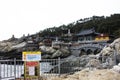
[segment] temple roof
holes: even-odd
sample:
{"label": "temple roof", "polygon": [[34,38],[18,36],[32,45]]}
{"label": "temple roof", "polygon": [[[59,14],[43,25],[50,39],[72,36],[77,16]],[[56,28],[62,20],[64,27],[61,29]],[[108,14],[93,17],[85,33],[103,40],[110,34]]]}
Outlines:
{"label": "temple roof", "polygon": [[92,34],[98,35],[100,33],[96,33],[94,29],[93,28],[91,29],[83,30],[81,31],[77,34],[75,35],[79,36]]}

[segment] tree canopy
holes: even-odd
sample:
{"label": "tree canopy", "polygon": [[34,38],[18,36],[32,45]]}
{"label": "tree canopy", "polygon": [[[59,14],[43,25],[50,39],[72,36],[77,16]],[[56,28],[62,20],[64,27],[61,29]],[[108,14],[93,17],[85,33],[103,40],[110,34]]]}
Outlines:
{"label": "tree canopy", "polygon": [[110,35],[114,35],[116,38],[119,37],[120,37],[120,14],[113,14],[113,15],[105,17],[106,16],[93,16],[88,18],[80,19],[74,22],[67,24],[69,25],[64,25],[64,24],[58,27],[56,27],[48,28],[38,33],[43,37],[48,36],[61,36],[62,34],[66,34],[68,29],[72,30],[71,31],[71,33],[75,34],[80,32],[82,30],[89,29],[94,27],[96,31],[97,32],[102,33],[106,33]]}

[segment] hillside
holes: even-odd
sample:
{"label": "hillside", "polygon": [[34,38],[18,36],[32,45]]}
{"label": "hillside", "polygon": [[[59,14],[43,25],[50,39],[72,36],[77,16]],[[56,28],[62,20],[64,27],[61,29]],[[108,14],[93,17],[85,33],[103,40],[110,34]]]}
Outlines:
{"label": "hillside", "polygon": [[[106,33],[112,35],[116,38],[120,37],[120,14],[114,14],[108,17],[100,16],[95,16],[88,18],[81,19],[67,25],[62,25],[58,27],[48,28],[35,34],[26,36],[24,34],[23,37],[19,38],[15,38],[14,35],[10,39],[6,40],[0,42],[0,57],[11,58],[13,58],[17,56],[17,58],[21,58],[22,57],[21,52],[22,54],[22,51],[30,50],[34,51],[36,50],[40,50],[40,47],[41,43],[45,43],[44,44],[52,42],[47,38],[51,38],[55,39],[56,35],[57,36],[61,38],[65,36],[62,36],[67,33],[68,29],[70,30],[73,35],[81,31],[82,30],[93,28],[97,31],[95,32]],[[60,48],[60,51],[58,49],[57,52],[58,52],[62,51]],[[68,54],[64,56],[68,56],[71,54]],[[48,39],[46,43],[45,39]],[[47,51],[45,54],[48,54]],[[61,53],[60,57],[62,55]],[[49,57],[48,55],[46,56]],[[32,40],[32,44],[31,42]],[[68,51],[67,53],[69,53]],[[57,57],[59,57],[58,55]],[[51,48],[50,49],[51,51]]]}
{"label": "hillside", "polygon": [[120,14],[113,14],[113,15],[105,17],[106,16],[95,16],[91,17],[78,20],[67,25],[64,25],[64,24],[58,27],[56,27],[48,28],[44,30],[39,32],[38,34],[43,37],[48,36],[46,37],[50,36],[54,37],[55,36],[61,36],[63,34],[67,33],[67,30],[70,29],[73,34],[80,32],[82,30],[89,29],[94,27],[95,29],[95,31],[102,33],[106,33],[112,35],[116,36],[114,37],[116,38],[120,37]]}

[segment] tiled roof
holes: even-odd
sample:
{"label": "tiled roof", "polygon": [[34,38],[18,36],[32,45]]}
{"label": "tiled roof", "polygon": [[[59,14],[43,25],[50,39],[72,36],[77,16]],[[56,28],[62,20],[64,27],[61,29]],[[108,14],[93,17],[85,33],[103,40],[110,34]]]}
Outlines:
{"label": "tiled roof", "polygon": [[77,34],[75,35],[79,36],[86,35],[94,33],[94,34],[98,34],[100,33],[96,33],[94,29],[87,29],[89,30],[84,30],[80,32]]}

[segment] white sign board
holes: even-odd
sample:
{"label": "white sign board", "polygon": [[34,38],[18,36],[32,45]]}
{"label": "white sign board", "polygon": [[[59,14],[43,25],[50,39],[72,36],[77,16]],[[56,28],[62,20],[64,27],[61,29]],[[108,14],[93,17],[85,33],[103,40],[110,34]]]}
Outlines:
{"label": "white sign board", "polygon": [[41,59],[41,52],[37,51],[33,52],[23,52],[22,56],[22,60],[25,61],[40,61]]}
{"label": "white sign board", "polygon": [[33,66],[34,67],[29,67],[29,75],[34,76],[35,74],[35,67]]}

